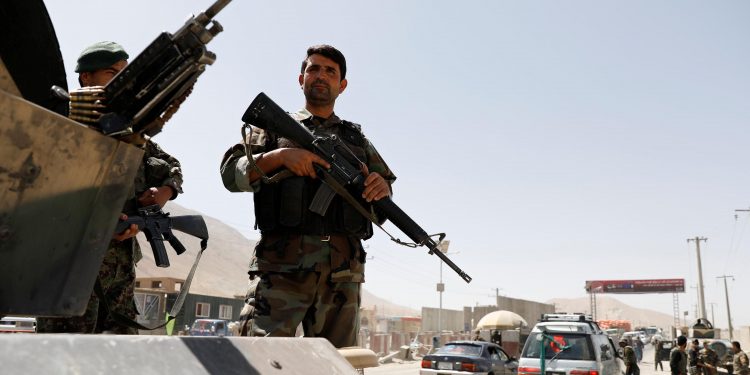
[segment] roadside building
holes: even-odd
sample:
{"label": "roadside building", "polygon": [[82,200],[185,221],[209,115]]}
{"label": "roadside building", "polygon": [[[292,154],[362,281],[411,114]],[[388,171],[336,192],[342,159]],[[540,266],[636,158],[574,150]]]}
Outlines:
{"label": "roadside building", "polygon": [[[135,298],[139,313],[136,321],[143,325],[151,327],[164,323],[167,313],[175,302],[184,283],[183,279],[164,277],[157,278],[136,278]],[[244,303],[244,296],[236,296],[232,298],[188,293],[182,308],[175,318],[175,334],[184,333],[184,326],[190,326],[197,319],[223,319],[231,322],[239,320],[239,315]],[[139,334],[165,334],[165,329],[161,328],[153,331],[140,331]]]}

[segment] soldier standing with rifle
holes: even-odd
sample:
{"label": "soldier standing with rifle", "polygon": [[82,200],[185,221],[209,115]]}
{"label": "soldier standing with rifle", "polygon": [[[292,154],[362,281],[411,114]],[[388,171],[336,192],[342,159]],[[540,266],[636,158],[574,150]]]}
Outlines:
{"label": "soldier standing with rifle", "polygon": [[[247,191],[254,192],[256,225],[261,231],[261,237],[250,263],[250,285],[241,318],[242,335],[295,336],[297,325],[302,324],[306,337],[325,337],[336,347],[356,346],[359,326],[360,288],[364,278],[365,252],[360,241],[372,237],[372,224],[337,194],[323,216],[309,210],[312,198],[321,184],[314,165],[330,168],[325,160],[288,140],[255,127],[245,140],[252,155],[248,156],[243,144],[236,145],[225,154],[221,166],[222,181],[228,190],[234,192]],[[319,45],[308,48],[298,79],[305,96],[305,107],[291,116],[306,126],[316,135],[336,135],[363,163],[361,167],[365,176],[363,195],[358,198],[367,209],[372,210],[371,202],[391,196],[391,184],[396,178],[379,154],[362,132],[359,125],[341,119],[334,112],[335,100],[347,87],[345,58],[341,52],[329,45]],[[288,177],[280,180],[266,176],[286,168]]]}
{"label": "soldier standing with rifle", "polygon": [[[105,301],[95,291],[91,296],[84,315],[79,317],[61,318],[39,318],[37,324],[37,333],[96,333],[137,334],[135,329],[124,325],[109,313],[108,308],[119,314],[134,320],[137,314],[134,299],[135,265],[142,257],[137,241],[133,238],[138,232],[137,225],[131,225],[128,229],[113,236],[99,272],[96,283],[100,285]],[[134,212],[137,208],[156,204],[163,207],[168,200],[175,199],[178,194],[182,192],[182,174],[179,162],[160,148],[157,144],[139,135],[129,135],[121,139],[144,149],[143,161],[137,173],[131,198],[127,200],[122,212]],[[79,75],[79,82],[82,87],[87,88],[106,85],[116,74],[127,66],[128,55],[119,44],[111,42],[99,42],[85,49],[78,58],[76,71]],[[127,215],[122,214],[121,219],[127,219]]]}

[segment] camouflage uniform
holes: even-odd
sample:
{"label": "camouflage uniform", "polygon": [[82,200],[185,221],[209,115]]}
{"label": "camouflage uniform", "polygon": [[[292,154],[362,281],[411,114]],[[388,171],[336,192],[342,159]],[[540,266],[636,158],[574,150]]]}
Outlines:
{"label": "camouflage uniform", "polygon": [[[142,257],[138,243],[133,237],[120,242],[112,240],[105,254],[98,276],[98,280],[106,297],[110,302],[110,307],[115,311],[134,320],[138,314],[134,300],[135,265]],[[144,146],[143,162],[139,168],[134,183],[134,189],[123,210],[125,212],[134,212],[137,206],[137,198],[150,187],[171,186],[175,192],[172,199],[176,197],[177,193],[182,193],[182,174],[179,162],[160,148],[156,143],[149,141]],[[78,317],[62,318],[37,318],[37,333],[100,333],[105,332],[120,334],[137,334],[136,329],[118,325],[107,313],[104,304],[93,291],[84,314]]]}
{"label": "camouflage uniform", "polygon": [[707,375],[713,375],[717,374],[717,367],[719,360],[717,353],[708,346],[704,345],[704,347],[699,354],[700,362],[698,362],[702,364],[703,373]]}
{"label": "camouflage uniform", "polygon": [[738,353],[734,354],[733,359],[733,369],[735,374],[742,375],[750,375],[750,362],[746,353],[740,350]]}
{"label": "camouflage uniform", "polygon": [[[249,269],[250,281],[245,304],[240,317],[243,335],[260,335],[292,337],[301,322],[306,337],[325,337],[336,347],[356,346],[359,327],[360,288],[364,278],[365,252],[358,237],[333,232],[328,236],[261,230],[261,238],[254,250]],[[222,179],[226,188],[233,192],[247,191],[256,192],[268,188],[258,180],[250,185],[248,177],[248,162],[243,145],[239,144],[229,150],[224,156],[221,167]],[[318,135],[340,134],[345,123],[334,114],[327,119],[315,117],[308,111],[302,110],[291,115]],[[365,162],[370,172],[377,172],[391,184],[396,178],[371,143],[362,136],[366,158]],[[268,133],[254,127],[247,140],[255,159],[261,154],[279,147],[279,143],[268,142]],[[283,148],[295,146],[282,144]]]}

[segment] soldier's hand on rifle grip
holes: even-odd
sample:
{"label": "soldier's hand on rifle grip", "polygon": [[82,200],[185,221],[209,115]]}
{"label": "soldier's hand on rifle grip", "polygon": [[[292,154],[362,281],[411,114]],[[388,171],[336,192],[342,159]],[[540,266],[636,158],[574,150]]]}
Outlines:
{"label": "soldier's hand on rifle grip", "polygon": [[[129,228],[122,232],[114,234],[112,238],[117,241],[123,241],[129,238],[135,237],[139,232],[138,226],[135,224],[131,224]],[[128,216],[123,213],[120,216],[120,220],[123,221],[127,220]]]}
{"label": "soldier's hand on rifle grip", "polygon": [[162,186],[158,188],[152,187],[142,193],[138,200],[141,207],[145,207],[151,205],[157,204],[162,207],[171,199],[174,193],[173,189],[168,186]]}
{"label": "soldier's hand on rifle grip", "polygon": [[366,165],[362,163],[362,171],[365,176],[367,176],[364,182],[365,189],[364,190],[362,196],[367,202],[376,201],[391,195],[390,185],[387,182],[380,174],[376,172],[370,173]]}
{"label": "soldier's hand on rifle grip", "polygon": [[281,148],[281,149],[274,150],[277,151],[283,165],[285,167],[298,176],[305,176],[313,178],[317,178],[317,174],[313,165],[313,163],[317,164],[329,170],[330,166],[325,160],[311,152],[304,149],[296,148]]}

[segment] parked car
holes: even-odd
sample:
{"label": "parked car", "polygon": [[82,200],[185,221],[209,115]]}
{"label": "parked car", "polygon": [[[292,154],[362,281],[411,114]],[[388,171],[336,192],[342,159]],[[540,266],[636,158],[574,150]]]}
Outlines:
{"label": "parked car", "polygon": [[575,374],[620,375],[624,369],[623,363],[619,358],[612,340],[590,317],[582,314],[544,314],[541,321],[534,326],[524,346],[518,365],[518,375],[541,375],[541,367],[540,358],[543,347],[545,354],[545,374]]}
{"label": "parked car", "polygon": [[616,328],[610,328],[604,330],[607,335],[614,341],[612,342],[618,342],[620,337],[620,329]]}
{"label": "parked car", "polygon": [[193,324],[189,331],[189,336],[230,336],[231,334],[228,329],[228,325],[227,321],[219,319],[197,319]]}
{"label": "parked car", "polygon": [[674,341],[662,340],[661,346],[661,350],[659,352],[659,359],[663,361],[669,361],[669,355],[672,351],[676,345]]}
{"label": "parked car", "polygon": [[446,344],[438,349],[435,353],[424,356],[421,363],[420,375],[437,374],[453,374],[457,375],[476,374],[506,375],[515,374],[518,366],[517,360],[509,355],[499,346],[493,343],[481,341],[453,341]]}
{"label": "parked car", "polygon": [[641,341],[642,344],[645,345],[649,343],[649,341],[646,337],[645,333],[641,331],[630,331],[624,333],[621,338],[626,340],[630,342],[630,344],[634,344],[633,340],[637,340]]}
{"label": "parked car", "polygon": [[34,333],[36,329],[36,319],[29,317],[23,317],[5,316],[0,319],[0,332],[5,333]]}

